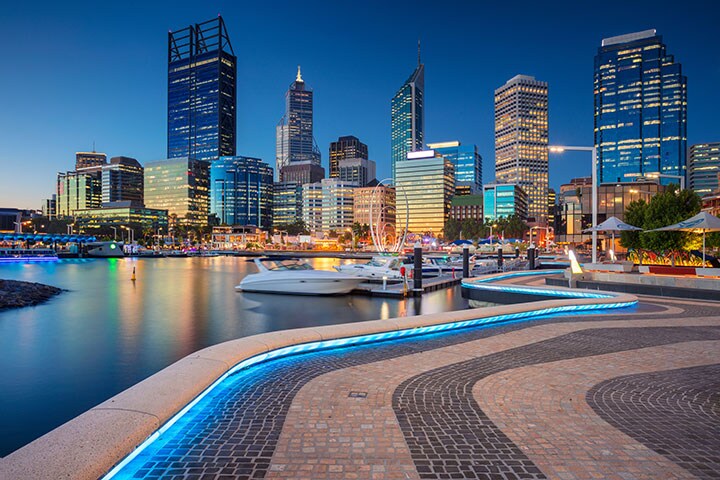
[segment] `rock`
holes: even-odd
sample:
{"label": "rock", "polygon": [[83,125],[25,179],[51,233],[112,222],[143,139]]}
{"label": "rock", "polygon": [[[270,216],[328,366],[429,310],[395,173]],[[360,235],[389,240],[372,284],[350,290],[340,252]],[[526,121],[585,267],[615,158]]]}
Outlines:
{"label": "rock", "polygon": [[18,308],[28,306],[36,305],[44,302],[63,291],[59,288],[43,284],[10,280],[0,280],[0,310],[11,308]]}

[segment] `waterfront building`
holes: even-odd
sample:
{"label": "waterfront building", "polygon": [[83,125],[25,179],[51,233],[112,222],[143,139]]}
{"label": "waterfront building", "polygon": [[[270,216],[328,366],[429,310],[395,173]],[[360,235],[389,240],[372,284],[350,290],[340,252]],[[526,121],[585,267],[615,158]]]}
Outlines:
{"label": "waterfront building", "polygon": [[[591,234],[582,231],[592,226],[592,186],[591,177],[573,178],[569,183],[561,185],[558,196],[558,200],[555,230],[555,242],[579,243],[591,240]],[[598,224],[613,216],[623,221],[627,207],[631,202],[641,200],[648,202],[654,196],[665,191],[665,187],[656,181],[638,180],[640,181],[602,184],[598,187]]]}
{"label": "waterfront building", "polygon": [[231,250],[244,249],[248,248],[248,244],[260,244],[264,243],[267,237],[267,232],[258,227],[248,226],[216,226],[212,228],[211,241],[213,250]]}
{"label": "waterfront building", "polygon": [[354,191],[357,185],[353,183],[346,182],[336,179],[329,178],[321,180],[322,196],[322,230],[324,234],[334,231],[340,234],[351,228],[354,221]]}
{"label": "waterfront building", "polygon": [[338,177],[341,181],[354,184],[357,186],[365,186],[370,182],[376,178],[376,164],[374,161],[363,158],[345,158],[347,159],[340,160],[338,166]]}
{"label": "waterfront building", "polygon": [[[362,225],[369,225],[374,224],[374,228],[385,232],[394,238],[395,236],[396,214],[396,203],[395,188],[391,186],[378,185],[376,181],[367,186],[354,189],[353,210],[353,223],[358,223]],[[371,216],[371,207],[372,209],[372,219]]]}
{"label": "waterfront building", "polygon": [[107,163],[107,157],[105,153],[101,153],[92,151],[94,152],[76,152],[75,170],[78,170],[90,167],[101,167]]}
{"label": "waterfront building", "polygon": [[325,177],[325,170],[321,165],[306,161],[299,161],[281,167],[281,171],[279,175],[281,182],[292,182],[302,184],[319,182],[321,180]]}
{"label": "waterfront building", "polygon": [[483,215],[486,220],[492,221],[502,217],[507,218],[515,215],[525,221],[528,216],[528,212],[529,198],[525,191],[517,184],[490,184],[484,186],[483,199]]}
{"label": "waterfront building", "polygon": [[715,192],[705,196],[702,199],[702,210],[707,212],[715,216],[720,216],[720,189]]}
{"label": "waterfront building", "polygon": [[442,236],[445,223],[449,215],[451,200],[454,194],[455,185],[454,168],[450,160],[432,150],[409,152],[406,159],[396,163],[396,204],[398,235],[401,235],[400,229],[404,229],[407,222],[409,233],[420,234],[429,234],[433,236]]}
{"label": "waterfront building", "polygon": [[140,207],[144,206],[144,170],[140,163],[134,158],[120,156],[111,158],[110,163],[102,166],[101,174],[102,194],[102,204],[113,202],[131,201],[133,206]]}
{"label": "waterfront building", "polygon": [[168,33],[168,77],[167,158],[190,158],[212,161],[221,156],[232,156],[236,154],[236,89],[237,61],[222,16]]}
{"label": "waterfront building", "polygon": [[460,221],[467,220],[476,220],[484,224],[483,210],[484,198],[483,194],[473,194],[471,195],[462,195],[453,197],[451,203],[450,218]]}
{"label": "waterfront building", "polygon": [[272,224],[272,209],[273,169],[268,164],[257,158],[238,156],[223,156],[210,165],[210,213],[216,215],[222,225],[254,226],[269,229]]}
{"label": "waterfront building", "polygon": [[0,233],[21,233],[23,210],[12,208],[0,208]]}
{"label": "waterfront building", "polygon": [[287,91],[285,97],[286,108],[285,113],[276,127],[276,168],[281,181],[295,181],[285,177],[286,173],[284,167],[297,163],[303,163],[316,166],[321,166],[321,156],[314,139],[313,128],[313,91],[307,86],[302,77],[299,64],[296,78]]}
{"label": "waterfront building", "polygon": [[[682,73],[682,66],[668,53],[660,35],[654,29],[604,39],[595,58],[594,81],[594,134],[598,165],[598,179],[600,183],[612,183],[629,182],[638,177],[650,177],[657,174],[686,176],[687,113],[687,79]],[[661,184],[679,183],[677,179],[661,178]]]}
{"label": "waterfront building", "polygon": [[342,160],[351,159],[363,159],[368,160],[368,149],[367,145],[363,143],[355,136],[341,136],[336,142],[331,142],[329,150],[329,178],[337,178],[340,176],[339,165]]}
{"label": "waterfront building", "polygon": [[482,158],[479,153],[476,145],[463,145],[458,141],[449,141],[451,142],[431,143],[427,144],[428,148],[434,150],[452,161],[455,169],[455,195],[473,195],[482,193]]}
{"label": "waterfront building", "polygon": [[495,144],[496,182],[518,185],[528,196],[528,207],[527,220],[542,226],[547,222],[548,186],[548,84],[526,75],[517,75],[495,91]]}
{"label": "waterfront building", "polygon": [[203,226],[208,225],[209,207],[209,162],[185,157],[186,158],[173,158],[146,163],[144,174],[144,190],[145,206],[154,209],[167,210],[172,225],[176,224]]}
{"label": "waterfront building", "polygon": [[[85,209],[100,208],[102,201],[102,193],[101,184],[99,177],[96,173],[83,173],[75,171],[60,172],[57,174],[56,189],[56,215],[59,217],[66,217],[73,216],[76,210]],[[101,167],[88,167],[91,168],[103,168]]]}
{"label": "waterfront building", "polygon": [[396,165],[407,158],[408,153],[423,150],[424,140],[424,65],[421,61],[419,43],[418,46],[418,64],[414,71],[393,97],[391,101],[391,175],[394,183],[397,184],[396,171]]}
{"label": "waterfront building", "polygon": [[315,182],[302,185],[302,219],[309,231],[314,235],[319,234],[322,230],[323,189],[321,182]]}
{"label": "waterfront building", "polygon": [[51,219],[57,216],[57,194],[52,194],[50,198],[42,200],[41,212],[43,216]]}
{"label": "waterfront building", "polygon": [[273,186],[273,194],[272,223],[274,228],[294,223],[303,219],[302,214],[303,196],[302,184],[294,182],[276,182]]}
{"label": "waterfront building", "polygon": [[700,195],[703,196],[713,193],[720,188],[720,142],[696,144],[690,147],[690,156],[688,168],[689,184],[689,188],[693,190]]}
{"label": "waterfront building", "polygon": [[160,229],[167,233],[168,221],[168,210],[146,208],[128,200],[107,203],[101,208],[75,210],[75,220],[78,227],[85,233],[91,233],[98,230],[113,227],[117,228],[124,227],[135,230],[134,238],[138,239],[144,231],[151,230],[153,234]]}

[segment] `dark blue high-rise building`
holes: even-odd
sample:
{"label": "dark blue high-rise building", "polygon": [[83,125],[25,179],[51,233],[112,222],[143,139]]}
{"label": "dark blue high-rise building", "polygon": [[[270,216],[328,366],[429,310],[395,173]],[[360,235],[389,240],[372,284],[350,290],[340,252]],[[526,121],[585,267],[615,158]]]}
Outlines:
{"label": "dark blue high-rise building", "polygon": [[[600,183],[628,182],[642,176],[651,177],[658,175],[686,176],[687,114],[687,78],[683,76],[681,64],[668,54],[660,36],[653,30],[640,32],[604,39],[595,58],[594,87],[595,143],[598,153],[598,178]],[[677,178],[661,178],[662,183],[679,183]]]}
{"label": "dark blue high-rise building", "polygon": [[396,179],[396,164],[407,159],[407,154],[414,151],[423,150],[424,142],[424,65],[421,61],[420,54],[420,46],[418,42],[418,64],[412,74],[393,97],[391,101],[391,174],[394,183]]}
{"label": "dark blue high-rise building", "polygon": [[222,16],[212,20],[191,26],[168,34],[168,135],[167,154],[168,158],[186,157],[214,162],[219,156],[236,155],[236,60]]}
{"label": "dark blue high-rise building", "polygon": [[211,201],[210,211],[217,216],[221,224],[253,226],[269,229],[272,224],[273,182],[273,168],[260,159],[240,156],[223,156],[211,164],[210,171],[210,195]]}

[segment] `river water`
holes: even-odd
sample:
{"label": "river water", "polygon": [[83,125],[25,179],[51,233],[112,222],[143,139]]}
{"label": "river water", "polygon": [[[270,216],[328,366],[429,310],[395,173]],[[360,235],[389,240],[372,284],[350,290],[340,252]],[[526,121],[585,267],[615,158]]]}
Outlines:
{"label": "river water", "polygon": [[[69,290],[42,305],[0,312],[0,458],[194,351],[223,341],[275,330],[389,318],[467,308],[467,301],[461,297],[459,287],[426,294],[423,298],[399,300],[361,296],[319,297],[287,296],[235,292],[234,288],[245,275],[256,271],[253,263],[239,257],[208,257],[202,258],[124,259],[93,259],[63,260],[57,263],[0,265],[0,278],[44,283]],[[347,260],[317,258],[309,261],[317,268],[328,269]],[[130,281],[132,268],[136,268],[137,282]]]}

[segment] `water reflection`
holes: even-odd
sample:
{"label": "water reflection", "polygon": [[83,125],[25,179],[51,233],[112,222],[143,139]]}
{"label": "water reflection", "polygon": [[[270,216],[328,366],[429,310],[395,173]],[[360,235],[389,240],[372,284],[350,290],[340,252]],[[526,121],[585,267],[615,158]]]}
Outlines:
{"label": "water reflection", "polygon": [[[361,296],[320,297],[286,296],[235,292],[234,288],[246,274],[256,272],[254,263],[235,257],[158,259],[67,260],[56,263],[1,265],[0,278],[40,282],[69,290],[44,305],[0,313],[0,393],[0,458],[10,452],[186,355],[210,345],[236,338],[275,330],[371,320],[467,308],[458,288],[430,293],[423,298],[399,300]],[[342,261],[323,257],[311,261],[316,268],[330,269]],[[133,266],[136,271],[136,282],[131,281]]]}

